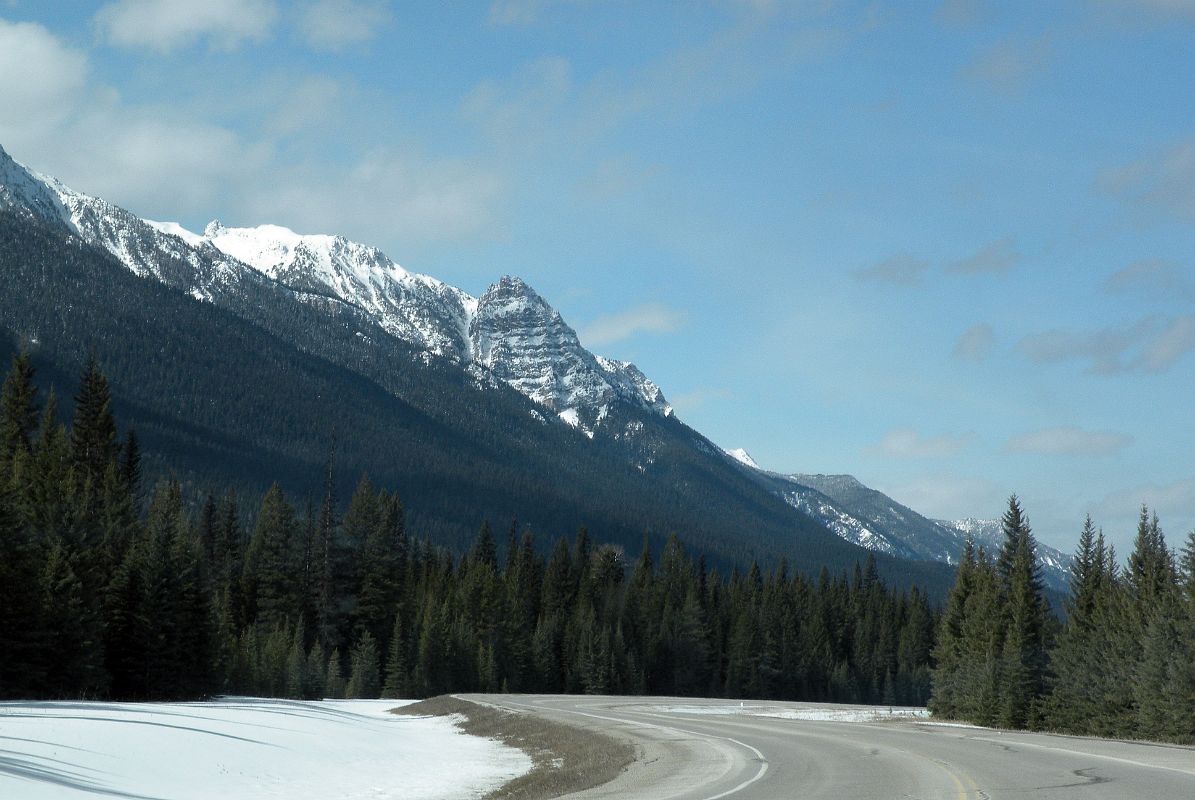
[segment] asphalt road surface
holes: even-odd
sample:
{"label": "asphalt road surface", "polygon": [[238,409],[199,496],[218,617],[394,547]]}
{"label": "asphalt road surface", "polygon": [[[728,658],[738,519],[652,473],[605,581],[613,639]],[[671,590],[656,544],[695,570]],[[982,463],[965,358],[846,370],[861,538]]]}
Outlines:
{"label": "asphalt road surface", "polygon": [[[640,758],[614,782],[570,797],[579,800],[670,800],[767,800],[778,799],[891,800],[895,798],[1018,800],[1107,800],[1195,800],[1195,748],[950,726],[907,717],[859,721],[858,707],[717,700],[605,697],[490,695],[469,698],[594,729],[634,742]],[[822,721],[818,716],[840,716],[857,721]]]}

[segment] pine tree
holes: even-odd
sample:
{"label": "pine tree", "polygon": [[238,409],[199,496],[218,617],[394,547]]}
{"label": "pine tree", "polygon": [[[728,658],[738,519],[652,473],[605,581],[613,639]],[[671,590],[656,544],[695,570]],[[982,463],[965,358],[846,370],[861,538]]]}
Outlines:
{"label": "pine tree", "polygon": [[121,458],[119,468],[120,474],[123,479],[125,487],[135,510],[139,510],[141,506],[142,479],[141,452],[139,439],[135,431],[130,428],[127,432],[124,444],[121,448]]}
{"label": "pine tree", "polygon": [[375,642],[386,642],[391,620],[401,600],[403,575],[405,571],[405,525],[403,508],[398,498],[383,493],[378,499],[379,512],[372,530],[368,533],[362,555],[361,580],[357,613],[358,628],[370,631]]}
{"label": "pine tree", "polygon": [[31,449],[38,424],[37,389],[33,381],[35,372],[28,352],[23,350],[15,356],[0,392],[0,464],[9,463],[18,449],[28,454]]}
{"label": "pine tree", "polygon": [[1000,724],[1018,729],[1035,720],[1035,703],[1043,689],[1046,664],[1046,620],[1047,608],[1043,593],[1036,553],[1036,544],[1015,494],[1010,498],[1008,510],[1002,520],[1005,538],[1000,553],[998,565],[1007,611],[1007,626],[1001,657]]}
{"label": "pine tree", "polygon": [[382,697],[390,699],[401,698],[405,696],[408,679],[407,670],[406,647],[400,614],[396,614],[393,625],[385,668],[385,681],[382,691]]}
{"label": "pine tree", "polygon": [[[0,659],[0,697],[26,697],[45,682],[44,672],[47,658],[46,635],[49,631],[42,621],[43,599],[39,592],[41,565],[44,559],[41,549],[31,535],[31,531],[18,514],[14,494],[6,483],[0,480],[0,642],[3,646],[3,655]],[[17,460],[27,462],[29,456],[21,456]],[[0,469],[0,478],[6,477]]]}
{"label": "pine tree", "polygon": [[98,483],[109,463],[115,461],[118,451],[116,426],[111,407],[111,393],[106,379],[100,371],[96,359],[92,355],[87,361],[81,378],[79,391],[75,398],[75,407],[71,430],[71,449],[74,462],[79,471],[80,479],[89,479],[94,483]]}
{"label": "pine tree", "polygon": [[279,485],[275,483],[264,497],[246,559],[244,582],[247,603],[258,624],[271,629],[296,615],[299,605],[294,578],[298,561],[297,542],[297,526],[293,510],[287,502]]}
{"label": "pine tree", "polygon": [[1067,616],[1066,622],[1050,655],[1052,675],[1046,705],[1046,721],[1051,727],[1078,732],[1085,732],[1087,722],[1103,712],[1103,700],[1094,692],[1098,684],[1095,672],[1101,656],[1095,649],[1098,640],[1096,628],[1098,621],[1096,616],[1101,594],[1107,587],[1105,572],[1105,552],[1102,534],[1097,535],[1094,524],[1089,514],[1083,526],[1078,547],[1071,564],[1070,593],[1066,606]]}
{"label": "pine tree", "polygon": [[935,716],[950,718],[958,718],[963,707],[965,687],[961,685],[962,672],[969,648],[964,638],[967,603],[974,589],[975,557],[973,542],[967,537],[956,575],[955,582],[949,593],[939,629],[937,643],[934,649],[935,667],[932,680],[932,694],[929,700],[929,707]]}

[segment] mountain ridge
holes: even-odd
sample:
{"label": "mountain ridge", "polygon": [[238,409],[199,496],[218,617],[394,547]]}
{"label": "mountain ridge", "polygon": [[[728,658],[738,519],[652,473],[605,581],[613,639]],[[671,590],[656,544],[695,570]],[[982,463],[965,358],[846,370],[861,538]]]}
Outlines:
{"label": "mountain ridge", "polygon": [[[0,205],[25,212],[100,249],[138,278],[156,281],[203,303],[218,305],[309,352],[367,374],[403,397],[427,392],[412,375],[395,383],[394,369],[441,370],[463,369],[480,391],[506,385],[528,400],[523,418],[544,423],[553,417],[621,460],[648,481],[671,480],[683,492],[715,482],[728,503],[751,503],[782,529],[802,530],[806,518],[828,535],[886,556],[914,560],[926,557],[889,532],[864,531],[857,514],[841,513],[836,521],[822,512],[827,495],[801,495],[794,480],[759,470],[746,453],[726,455],[697,432],[677,422],[659,387],[630,362],[615,361],[589,352],[557,311],[519,277],[503,276],[478,298],[430,277],[407,271],[379,250],[335,235],[303,235],[277,225],[233,229],[213,220],[200,235],[173,223],[144,220],[102,199],[83,194],[17,164],[0,147]],[[390,336],[403,347],[373,346]],[[847,523],[858,526],[853,537],[842,532]],[[773,496],[779,507],[763,501],[760,492]],[[297,328],[292,318],[309,320]]]}

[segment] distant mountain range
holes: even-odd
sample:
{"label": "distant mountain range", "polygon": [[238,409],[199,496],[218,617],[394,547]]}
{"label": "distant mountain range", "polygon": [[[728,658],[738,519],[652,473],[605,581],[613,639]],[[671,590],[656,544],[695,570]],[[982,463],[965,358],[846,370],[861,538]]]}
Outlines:
{"label": "distant mountain range", "polygon": [[[149,221],[20,166],[0,148],[0,265],[6,289],[0,300],[0,351],[30,342],[44,375],[66,391],[86,352],[94,352],[112,379],[125,416],[146,438],[151,462],[183,472],[195,489],[234,482],[258,488],[277,478],[298,495],[311,492],[334,438],[344,481],[362,470],[399,489],[423,531],[450,546],[462,546],[483,516],[497,521],[514,515],[541,530],[589,524],[603,537],[636,549],[643,534],[656,541],[674,531],[712,556],[739,563],[787,557],[799,568],[846,567],[870,549],[890,579],[942,587],[967,535],[991,548],[999,542],[993,523],[932,521],[848,476],[773,473],[758,467],[743,450],[726,453],[676,418],[659,387],[632,364],[589,353],[557,311],[521,279],[506,275],[478,298],[429,276],[408,272],[379,250],[336,235],[301,235],[282,227],[229,228],[215,221],[198,234],[173,223]],[[1043,572],[1050,586],[1062,588],[1068,557],[1043,546]]]}

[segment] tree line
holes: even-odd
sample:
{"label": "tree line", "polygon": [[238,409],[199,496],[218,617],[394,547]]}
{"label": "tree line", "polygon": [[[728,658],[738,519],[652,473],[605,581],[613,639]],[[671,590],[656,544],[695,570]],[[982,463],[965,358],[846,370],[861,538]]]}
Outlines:
{"label": "tree line", "polygon": [[632,564],[620,546],[593,542],[585,528],[542,549],[531,531],[512,521],[503,544],[487,522],[460,556],[407,532],[405,508],[397,495],[362,478],[342,513],[330,458],[321,500],[295,506],[277,484],[266,492],[251,519],[243,519],[244,502],[234,490],[191,506],[177,481],[166,479],[146,491],[136,432],[119,433],[108,382],[93,359],[84,367],[69,426],[60,422],[53,390],[42,402],[28,354],[15,356],[0,397],[0,697],[192,698],[224,693],[296,697],[418,697],[453,691],[640,693],[921,704],[929,697],[931,661],[939,615],[922,592],[889,589],[871,559],[848,574],[805,576],[782,562],[765,570],[755,563],[745,571],[710,568],[673,537],[656,553],[647,541]]}
{"label": "tree line", "polygon": [[930,708],[937,715],[1004,727],[1054,730],[1077,734],[1195,742],[1195,532],[1191,533],[1181,553],[1168,547],[1157,516],[1142,508],[1132,553],[1122,568],[1113,548],[1087,516],[1072,564],[1065,622],[1060,626],[1046,611],[1034,555],[1036,545],[1020,503],[1014,495],[1002,520],[1005,539],[997,554],[967,546],[941,620],[936,647]]}

